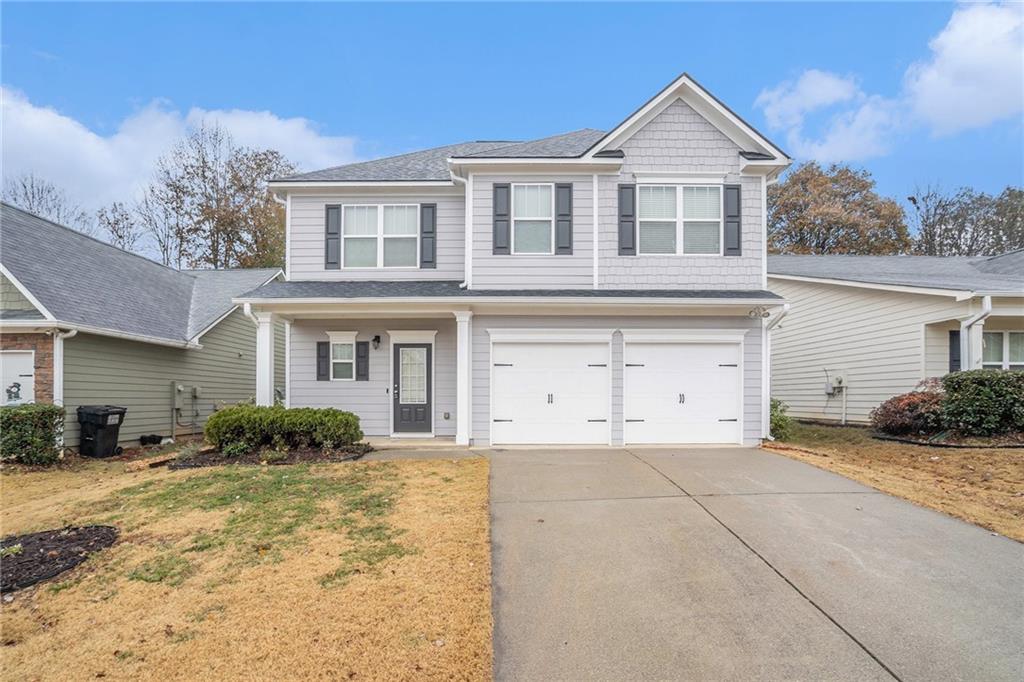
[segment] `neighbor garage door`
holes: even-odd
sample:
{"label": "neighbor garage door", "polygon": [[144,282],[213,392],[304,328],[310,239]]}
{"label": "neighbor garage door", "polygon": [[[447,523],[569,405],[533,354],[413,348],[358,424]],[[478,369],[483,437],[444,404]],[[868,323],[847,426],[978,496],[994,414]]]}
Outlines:
{"label": "neighbor garage door", "polygon": [[667,342],[631,342],[627,340],[624,351],[624,439],[626,443],[741,443],[741,345],[737,343]]}
{"label": "neighbor garage door", "polygon": [[609,342],[496,342],[492,344],[491,444],[609,444],[610,394]]}

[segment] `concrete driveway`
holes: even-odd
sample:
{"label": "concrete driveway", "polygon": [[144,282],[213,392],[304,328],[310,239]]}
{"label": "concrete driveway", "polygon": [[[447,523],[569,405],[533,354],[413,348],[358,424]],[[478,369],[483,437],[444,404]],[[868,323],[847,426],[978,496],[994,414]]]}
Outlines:
{"label": "concrete driveway", "polygon": [[1020,680],[1024,672],[1024,545],[787,458],[755,449],[708,449],[494,450],[491,457],[495,677],[500,680],[754,679],[857,680]]}

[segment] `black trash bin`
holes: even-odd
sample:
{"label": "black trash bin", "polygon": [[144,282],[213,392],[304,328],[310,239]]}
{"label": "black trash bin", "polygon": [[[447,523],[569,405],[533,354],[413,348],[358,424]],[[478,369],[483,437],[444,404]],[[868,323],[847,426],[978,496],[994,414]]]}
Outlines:
{"label": "black trash bin", "polygon": [[106,405],[91,405],[77,407],[78,421],[80,425],[80,443],[79,450],[81,455],[92,457],[108,457],[112,455],[121,453],[123,449],[117,445],[120,427],[128,408]]}

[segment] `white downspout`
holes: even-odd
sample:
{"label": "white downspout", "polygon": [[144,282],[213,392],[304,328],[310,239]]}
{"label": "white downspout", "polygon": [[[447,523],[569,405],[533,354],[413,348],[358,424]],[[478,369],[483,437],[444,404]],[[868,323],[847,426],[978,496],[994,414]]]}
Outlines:
{"label": "white downspout", "polygon": [[788,313],[790,309],[790,303],[784,303],[778,315],[768,320],[764,326],[764,342],[762,366],[762,431],[768,441],[774,440],[770,430],[771,371],[771,332],[782,320]]}
{"label": "white downspout", "polygon": [[71,338],[78,334],[78,329],[72,329],[64,332],[55,330],[53,336],[53,347],[52,360],[53,364],[52,373],[52,399],[54,405],[64,406],[64,351],[63,340]]}
{"label": "white downspout", "polygon": [[466,178],[460,176],[450,169],[449,173],[453,181],[463,185],[465,193],[464,214],[464,280],[459,284],[459,288],[464,289],[471,288],[472,282],[472,182],[471,175]]}
{"label": "white downspout", "polygon": [[960,365],[961,370],[975,369],[976,364],[980,364],[982,351],[980,333],[977,343],[972,343],[970,338],[974,327],[977,323],[984,321],[992,312],[992,300],[990,295],[982,296],[982,306],[981,311],[966,320],[962,321],[960,327],[960,348],[961,352]]}

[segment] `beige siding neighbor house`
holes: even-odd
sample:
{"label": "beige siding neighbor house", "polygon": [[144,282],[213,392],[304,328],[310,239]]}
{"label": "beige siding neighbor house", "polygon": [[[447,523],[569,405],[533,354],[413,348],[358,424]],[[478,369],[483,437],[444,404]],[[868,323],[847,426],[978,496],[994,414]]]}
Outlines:
{"label": "beige siding neighbor house", "polygon": [[[119,436],[122,445],[137,444],[140,435],[179,436],[200,432],[207,417],[219,406],[251,399],[255,396],[256,324],[231,299],[277,278],[281,272],[273,269],[202,271],[177,271],[103,243],[4,203],[0,208],[0,368],[3,374],[3,403],[46,402],[66,406],[65,445],[75,447],[80,439],[76,408],[82,405],[114,405],[128,408]],[[284,324],[274,330],[280,343],[273,365],[275,388],[284,396]]]}
{"label": "beige siding neighbor house", "polygon": [[259,319],[257,401],[271,403],[270,357],[279,349],[269,329],[282,319],[287,325],[288,368],[285,399],[290,406],[336,407],[356,412],[368,436],[453,438],[460,445],[690,443],[756,444],[766,433],[768,367],[764,341],[768,323],[782,311],[783,299],[766,287],[765,190],[791,162],[787,155],[684,73],[608,132],[587,128],[530,141],[472,141],[277,179],[270,186],[287,205],[285,281],[273,282],[235,300]]}
{"label": "beige siding neighbor house", "polygon": [[789,311],[771,334],[771,395],[787,403],[791,415],[801,418],[836,422],[868,423],[871,410],[890,397],[913,390],[923,379],[940,377],[949,372],[982,367],[1009,370],[1024,370],[1024,250],[994,257],[854,256],[769,256],[769,287],[788,301]]}

